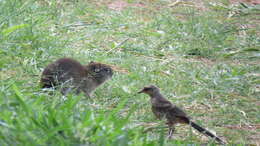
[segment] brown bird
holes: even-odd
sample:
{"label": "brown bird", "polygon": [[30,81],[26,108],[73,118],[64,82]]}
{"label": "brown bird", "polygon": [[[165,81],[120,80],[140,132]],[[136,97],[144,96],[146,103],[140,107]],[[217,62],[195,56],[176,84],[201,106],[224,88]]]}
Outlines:
{"label": "brown bird", "polygon": [[173,104],[163,96],[160,92],[159,88],[153,85],[151,85],[146,87],[145,87],[140,91],[137,93],[144,93],[148,94],[151,98],[150,99],[152,106],[152,111],[157,118],[160,119],[166,118],[167,119],[167,123],[166,124],[168,125],[169,129],[168,137],[171,138],[173,133],[175,129],[175,125],[179,123],[186,124],[188,124],[194,128],[201,133],[213,138],[217,141],[222,144],[225,144],[225,142],[209,131],[193,122],[190,119],[184,111],[175,105]]}

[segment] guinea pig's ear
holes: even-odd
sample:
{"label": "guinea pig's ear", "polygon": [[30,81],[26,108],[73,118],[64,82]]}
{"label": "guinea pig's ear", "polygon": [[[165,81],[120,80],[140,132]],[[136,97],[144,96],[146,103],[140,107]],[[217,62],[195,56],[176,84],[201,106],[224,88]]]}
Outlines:
{"label": "guinea pig's ear", "polygon": [[96,63],[94,61],[90,61],[89,65],[90,64]]}

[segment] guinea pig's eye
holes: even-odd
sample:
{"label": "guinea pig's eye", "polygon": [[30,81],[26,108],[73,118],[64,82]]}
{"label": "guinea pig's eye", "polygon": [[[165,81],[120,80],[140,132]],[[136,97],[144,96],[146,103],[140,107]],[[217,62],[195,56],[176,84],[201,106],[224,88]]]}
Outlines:
{"label": "guinea pig's eye", "polygon": [[105,73],[106,72],[110,72],[110,69],[108,68],[104,68]]}
{"label": "guinea pig's eye", "polygon": [[100,70],[99,68],[95,68],[94,71],[95,72],[97,73],[101,71]]}

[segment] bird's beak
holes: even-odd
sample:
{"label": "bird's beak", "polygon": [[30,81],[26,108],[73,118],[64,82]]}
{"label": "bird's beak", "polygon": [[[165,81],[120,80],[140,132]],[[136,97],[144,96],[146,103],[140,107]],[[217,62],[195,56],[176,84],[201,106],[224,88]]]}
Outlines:
{"label": "bird's beak", "polygon": [[143,93],[144,89],[140,90],[138,93],[137,91],[138,94]]}

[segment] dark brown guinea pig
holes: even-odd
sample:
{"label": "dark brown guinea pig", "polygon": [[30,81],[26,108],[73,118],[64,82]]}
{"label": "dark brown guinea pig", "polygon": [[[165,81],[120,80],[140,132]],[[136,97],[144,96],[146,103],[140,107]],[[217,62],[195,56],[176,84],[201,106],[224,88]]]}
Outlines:
{"label": "dark brown guinea pig", "polygon": [[42,73],[41,79],[40,83],[41,83],[42,88],[54,88],[58,87],[61,89],[61,93],[65,95],[69,92],[73,91],[77,94],[79,94],[82,90],[88,98],[89,97],[90,97],[95,89],[113,76],[113,72],[112,68],[108,65],[96,62],[91,62],[87,65],[82,65],[77,61],[73,59],[69,58],[61,58],[47,66]]}

